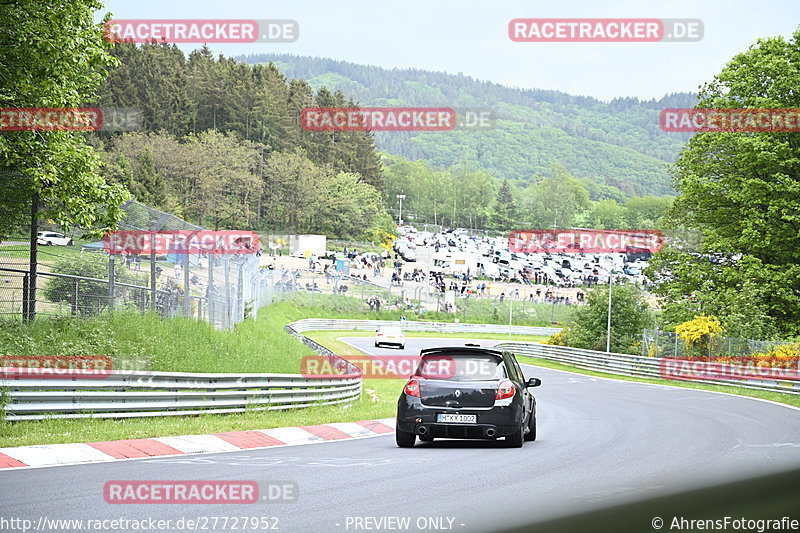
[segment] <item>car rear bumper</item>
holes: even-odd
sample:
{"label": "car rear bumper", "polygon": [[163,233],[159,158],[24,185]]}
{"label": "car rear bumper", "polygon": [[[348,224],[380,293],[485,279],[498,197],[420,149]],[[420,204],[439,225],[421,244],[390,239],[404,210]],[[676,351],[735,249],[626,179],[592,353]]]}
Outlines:
{"label": "car rear bumper", "polygon": [[[427,435],[444,438],[481,439],[494,438],[507,436],[519,431],[523,421],[524,409],[521,403],[514,402],[510,404],[488,408],[452,408],[423,405],[418,398],[402,395],[398,403],[398,413],[395,426],[401,431],[412,432],[418,435]],[[436,420],[439,413],[476,414],[476,424],[446,423],[441,423]]]}

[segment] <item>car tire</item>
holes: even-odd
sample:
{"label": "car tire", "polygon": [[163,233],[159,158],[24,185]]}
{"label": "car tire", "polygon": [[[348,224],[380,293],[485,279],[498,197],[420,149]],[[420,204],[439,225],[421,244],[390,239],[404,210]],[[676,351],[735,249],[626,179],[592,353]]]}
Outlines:
{"label": "car tire", "polygon": [[74,244],[75,243],[71,240],[69,240],[67,244],[69,246],[73,246]]}
{"label": "car tire", "polygon": [[529,418],[528,426],[529,432],[525,435],[524,440],[527,441],[536,441],[536,415],[534,411]]}
{"label": "car tire", "polygon": [[416,439],[416,435],[412,432],[403,431],[398,428],[395,433],[397,446],[403,448],[413,447]]}
{"label": "car tire", "polygon": [[376,348],[380,346],[379,343],[375,342],[377,343],[374,343],[374,347],[376,347]]}
{"label": "car tire", "polygon": [[400,345],[399,347],[402,351],[405,347],[404,343],[403,345]]}
{"label": "car tire", "polygon": [[520,426],[518,430],[511,435],[506,436],[505,439],[506,447],[513,448],[521,448],[524,443],[524,427]]}

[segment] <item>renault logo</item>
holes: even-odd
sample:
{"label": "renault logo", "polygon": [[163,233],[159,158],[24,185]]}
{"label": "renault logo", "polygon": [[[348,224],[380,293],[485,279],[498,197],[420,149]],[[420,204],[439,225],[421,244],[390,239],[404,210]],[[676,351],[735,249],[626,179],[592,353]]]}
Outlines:
{"label": "renault logo", "polygon": [[458,389],[456,389],[454,393],[455,397],[458,398],[462,395],[462,392]]}

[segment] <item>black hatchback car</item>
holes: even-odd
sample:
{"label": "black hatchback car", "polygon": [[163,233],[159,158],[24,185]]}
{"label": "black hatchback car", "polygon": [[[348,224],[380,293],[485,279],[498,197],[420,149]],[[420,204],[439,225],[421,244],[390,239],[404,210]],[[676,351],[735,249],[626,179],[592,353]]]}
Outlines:
{"label": "black hatchback car", "polygon": [[461,346],[422,349],[420,365],[407,382],[399,399],[396,423],[396,442],[399,447],[413,447],[418,436],[422,441],[431,441],[436,438],[489,439],[504,438],[508,447],[521,447],[524,440],[536,440],[536,401],[528,389],[542,384],[539,378],[525,379],[521,369],[513,354],[480,347]]}

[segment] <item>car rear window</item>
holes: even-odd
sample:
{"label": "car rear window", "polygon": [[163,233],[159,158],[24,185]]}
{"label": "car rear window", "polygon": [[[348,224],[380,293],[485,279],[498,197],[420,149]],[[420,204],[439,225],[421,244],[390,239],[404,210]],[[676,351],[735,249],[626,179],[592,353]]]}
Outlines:
{"label": "car rear window", "polygon": [[457,355],[434,354],[423,356],[416,373],[417,376],[427,379],[442,379],[460,381],[493,380],[502,379],[508,377],[501,358],[491,355]]}

